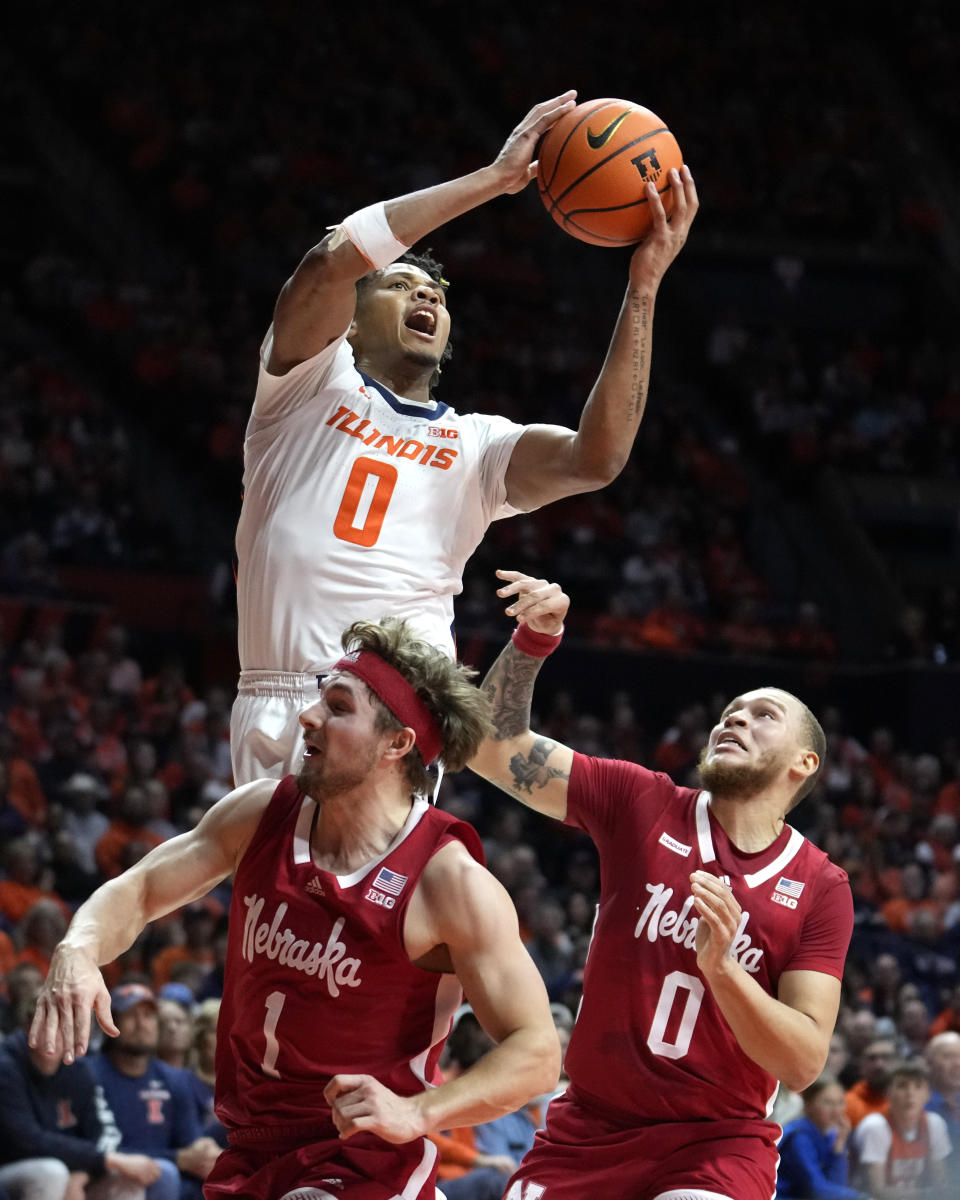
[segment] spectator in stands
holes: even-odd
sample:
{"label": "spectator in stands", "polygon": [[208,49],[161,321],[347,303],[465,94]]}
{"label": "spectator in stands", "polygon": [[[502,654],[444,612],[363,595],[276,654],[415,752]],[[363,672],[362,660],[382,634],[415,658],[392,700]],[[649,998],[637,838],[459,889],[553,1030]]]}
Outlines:
{"label": "spectator in stands", "polygon": [[161,1162],[165,1175],[178,1174],[180,1200],[201,1200],[201,1181],[210,1173],[220,1149],[212,1139],[202,1136],[190,1085],[184,1073],[163,1063],[155,1057],[158,1037],[157,1004],[153,993],[142,984],[132,983],[115,988],[111,995],[112,1014],[120,1036],[105,1043],[103,1053],[90,1059],[91,1067],[116,1118],[122,1136],[121,1147],[126,1152],[147,1154]]}
{"label": "spectator in stands", "polygon": [[890,1074],[888,1089],[889,1106],[887,1112],[867,1113],[853,1134],[854,1149],[859,1167],[858,1182],[877,1200],[902,1200],[903,1196],[932,1194],[928,1189],[942,1188],[946,1182],[945,1162],[950,1152],[950,1142],[945,1122],[937,1113],[924,1110],[930,1096],[927,1069],[922,1059],[895,1065]]}
{"label": "spectator in stands", "polygon": [[847,1141],[851,1131],[850,1122],[846,1115],[843,1089],[832,1075],[823,1074],[802,1093],[803,1115],[785,1126],[779,1146],[780,1161],[778,1169],[776,1197],[780,1200],[860,1200],[861,1193],[848,1185]]}
{"label": "spectator in stands", "polygon": [[53,951],[66,932],[68,921],[60,901],[45,899],[34,904],[27,913],[17,930],[17,939],[21,945],[17,961],[33,963],[46,978]]}
{"label": "spectator in stands", "polygon": [[183,984],[167,983],[160,992],[157,1003],[158,1037],[156,1055],[163,1062],[179,1069],[186,1069],[189,1051],[193,1040],[193,1032],[191,1010],[193,1002],[192,992]]}
{"label": "spectator in stands", "polygon": [[958,983],[952,991],[949,1003],[945,1006],[935,1018],[931,1025],[930,1032],[932,1036],[945,1032],[950,1031],[960,1034],[960,983]]}
{"label": "spectator in stands", "polygon": [[18,1028],[18,1014],[23,1006],[33,1004],[43,985],[44,974],[37,966],[29,962],[17,962],[6,973],[4,981],[6,994],[0,1007],[0,1038]]}
{"label": "spectator in stands", "polygon": [[[201,900],[183,907],[177,915],[174,923],[175,941],[157,954],[151,964],[154,987],[161,990],[173,977],[172,970],[181,964],[192,963],[197,967],[200,977],[214,966],[213,935],[217,918],[220,914],[215,911],[216,902],[210,897]],[[177,977],[184,982],[188,981],[187,976],[179,972]]]}
{"label": "spectator in stands", "polygon": [[846,1113],[852,1128],[856,1127],[865,1116],[874,1112],[885,1112],[888,1106],[886,1093],[892,1068],[896,1061],[896,1044],[893,1038],[880,1037],[867,1044],[860,1055],[860,1080],[846,1092]]}
{"label": "spectator in stands", "polygon": [[5,876],[0,882],[0,912],[12,926],[18,924],[35,904],[42,900],[53,900],[68,917],[69,911],[60,898],[49,889],[47,877],[40,863],[32,842],[26,837],[16,839],[9,844],[3,857]]}
{"label": "spectator in stands", "polygon": [[107,798],[107,790],[94,775],[84,772],[78,772],[71,775],[61,788],[60,796],[63,806],[60,821],[61,828],[69,834],[73,842],[78,865],[91,876],[99,876],[95,853],[96,844],[108,830],[110,823],[106,816],[98,809],[98,804]]}
{"label": "spectator in stands", "polygon": [[[118,1153],[120,1137],[109,1109],[102,1101],[86,1059],[65,1066],[58,1058],[28,1047],[26,1033],[33,1016],[34,1001],[21,1004],[19,1027],[0,1045],[0,1164],[39,1158],[59,1160],[75,1183],[91,1181],[79,1194],[86,1200],[138,1200],[146,1186],[148,1200],[177,1200],[178,1191],[153,1187],[161,1177],[161,1165],[147,1155]],[[55,1180],[50,1181],[51,1192],[43,1192],[43,1200],[50,1200],[55,1194]]]}
{"label": "spectator in stands", "polygon": [[924,1001],[918,995],[912,994],[911,985],[904,985],[907,990],[899,1006],[897,1021],[898,1057],[906,1060],[923,1054],[926,1045],[928,1041],[931,1021],[930,1014]]}
{"label": "spectator in stands", "polygon": [[945,1120],[952,1145],[951,1163],[954,1173],[960,1177],[960,1033],[949,1031],[934,1035],[925,1048],[925,1057],[930,1073],[931,1094],[927,1106],[928,1110],[938,1113]]}
{"label": "spectator in stands", "polygon": [[209,999],[201,1003],[196,1009],[193,1024],[193,1035],[188,1064],[200,1116],[201,1126],[204,1134],[213,1138],[221,1146],[226,1146],[226,1129],[215,1116],[214,1105],[217,1027],[220,1005],[220,999]]}
{"label": "spectator in stands", "polygon": [[164,840],[146,828],[151,816],[149,801],[142,787],[127,788],[119,805],[117,815],[96,845],[95,854],[98,868],[103,879],[114,878]]}
{"label": "spectator in stands", "polygon": [[878,1018],[883,1017],[891,1019],[895,1017],[897,1006],[898,992],[903,980],[902,969],[896,956],[891,953],[880,953],[869,966],[870,1009]]}

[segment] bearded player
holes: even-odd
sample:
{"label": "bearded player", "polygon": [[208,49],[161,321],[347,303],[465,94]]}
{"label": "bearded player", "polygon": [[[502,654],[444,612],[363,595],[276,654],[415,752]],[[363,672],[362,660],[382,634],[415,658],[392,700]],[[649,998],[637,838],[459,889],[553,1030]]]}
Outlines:
{"label": "bearded player", "polygon": [[[223,999],[218,1020],[215,1107],[230,1140],[204,1184],[206,1200],[434,1200],[436,1148],[428,1132],[487,1121],[517,1108],[556,1083],[561,1055],[544,985],[520,940],[517,917],[504,889],[484,867],[476,831],[421,799],[427,764],[440,753],[455,770],[474,750],[489,725],[488,706],[462,667],[410,635],[403,622],[361,623],[346,634],[347,652],[324,682],[318,700],[301,715],[301,761],[298,775],[246,784],[215,804],[194,829],[163,844],[83,903],[54,954],[30,1036],[31,1044],[70,1060],[86,1052],[92,1007],[107,1034],[117,1035],[100,969],[130,945],[147,922],[200,896],[234,872]],[[436,1064],[464,990],[496,1046],[481,1062],[442,1084]]]}
{"label": "bearded player", "polygon": [[852,901],[846,874],[785,821],[786,814],[814,785],[824,754],[824,735],[814,716],[798,698],[776,687],[761,687],[734,698],[721,713],[700,758],[701,789],[682,788],[634,763],[587,757],[529,730],[534,680],[545,656],[558,646],[569,601],[558,586],[514,572],[498,572],[517,629],[482,685],[493,702],[495,731],[469,765],[526,805],[588,833],[599,848],[602,896],[584,974],[583,1001],[565,1060],[571,1086],[549,1109],[547,1125],[508,1188],[506,1200],[579,1200],[588,1193],[614,1200],[770,1200],[775,1188],[779,1127],[769,1119],[779,1080],[798,1093],[820,1075],[839,1008],[842,969],[852,929]]}
{"label": "bearded player", "polygon": [[318,681],[337,657],[341,630],[355,620],[400,615],[430,643],[453,655],[453,596],[461,591],[463,567],[492,521],[610,483],[626,464],[647,398],[654,302],[662,277],[685,241],[698,206],[690,171],[672,172],[673,213],[669,223],[654,185],[645,194],[653,216],[653,231],[631,256],[626,293],[602,371],[586,402],[577,431],[553,425],[522,426],[503,417],[461,413],[433,395],[439,370],[449,353],[451,320],[440,263],[406,251],[439,226],[500,195],[521,191],[535,175],[534,155],[539,138],[575,105],[571,91],[535,106],[511,134],[494,162],[466,176],[349,214],[306,255],[282,290],[262,349],[257,390],[246,433],[243,508],[237,531],[240,683],[230,726],[235,783],[296,771],[299,711],[316,700]]}

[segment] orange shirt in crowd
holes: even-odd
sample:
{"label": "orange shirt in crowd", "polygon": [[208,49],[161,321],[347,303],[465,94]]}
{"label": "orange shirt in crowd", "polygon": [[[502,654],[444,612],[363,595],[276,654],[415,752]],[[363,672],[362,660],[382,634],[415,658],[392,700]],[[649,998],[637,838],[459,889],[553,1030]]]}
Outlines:
{"label": "orange shirt in crowd", "polygon": [[153,849],[164,841],[163,837],[143,827],[135,827],[121,821],[114,821],[98,841],[95,848],[95,856],[98,868],[105,879],[116,878],[130,864],[124,860],[124,851],[130,843],[140,842],[149,849]]}
{"label": "orange shirt in crowd", "polygon": [[42,900],[51,900],[57,903],[68,921],[72,914],[69,908],[59,896],[31,885],[22,884],[12,880],[1,880],[0,885],[0,911],[8,917],[11,922],[18,924],[33,905]]}
{"label": "orange shirt in crowd", "polygon": [[846,1092],[846,1114],[853,1128],[867,1115],[874,1112],[887,1113],[889,1106],[885,1093],[877,1092],[862,1079]]}

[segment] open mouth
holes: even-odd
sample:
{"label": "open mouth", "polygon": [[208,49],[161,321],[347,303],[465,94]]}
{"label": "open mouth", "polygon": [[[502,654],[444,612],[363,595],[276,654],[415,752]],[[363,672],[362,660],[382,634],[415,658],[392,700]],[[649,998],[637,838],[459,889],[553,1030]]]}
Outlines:
{"label": "open mouth", "polygon": [[405,322],[405,327],[420,334],[431,337],[435,335],[437,324],[436,312],[430,308],[417,308],[409,315]]}
{"label": "open mouth", "polygon": [[747,749],[735,735],[728,733],[723,733],[717,740],[715,750],[719,750],[723,747],[729,747],[743,751]]}

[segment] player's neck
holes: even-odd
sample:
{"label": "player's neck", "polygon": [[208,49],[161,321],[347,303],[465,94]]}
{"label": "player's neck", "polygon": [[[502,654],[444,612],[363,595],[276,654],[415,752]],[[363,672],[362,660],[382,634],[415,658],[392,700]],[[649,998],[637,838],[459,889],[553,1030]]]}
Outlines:
{"label": "player's neck", "polygon": [[374,379],[402,399],[425,405],[431,402],[430,385],[435,370],[435,366],[414,362],[404,358],[387,362],[362,356],[357,359],[357,368]]}
{"label": "player's neck", "polygon": [[314,862],[319,868],[335,874],[350,874],[365,864],[384,855],[404,826],[410,814],[412,802],[409,792],[398,780],[383,781],[379,787],[369,784],[331,798],[318,800],[318,812],[311,838],[311,851]]}
{"label": "player's neck", "polygon": [[710,812],[736,848],[745,853],[756,853],[767,848],[779,837],[784,825],[783,812],[784,806],[778,798],[765,795],[758,796],[746,801],[739,798],[711,795]]}

